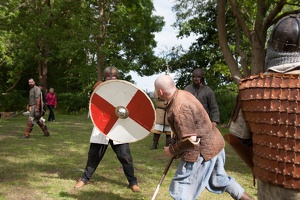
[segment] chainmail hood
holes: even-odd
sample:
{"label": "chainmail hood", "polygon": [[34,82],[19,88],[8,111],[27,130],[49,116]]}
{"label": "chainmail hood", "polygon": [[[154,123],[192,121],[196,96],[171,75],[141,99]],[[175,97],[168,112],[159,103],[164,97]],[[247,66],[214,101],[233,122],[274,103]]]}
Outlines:
{"label": "chainmail hood", "polygon": [[300,52],[282,52],[274,51],[268,44],[267,53],[265,59],[265,64],[268,72],[269,71],[274,71],[283,73],[288,71],[293,70],[297,68],[300,68]]}

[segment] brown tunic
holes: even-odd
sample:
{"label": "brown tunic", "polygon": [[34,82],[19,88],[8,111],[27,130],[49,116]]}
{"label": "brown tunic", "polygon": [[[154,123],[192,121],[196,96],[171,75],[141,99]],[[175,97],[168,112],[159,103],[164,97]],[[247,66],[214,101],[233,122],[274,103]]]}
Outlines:
{"label": "brown tunic", "polygon": [[200,145],[191,150],[185,151],[181,157],[182,160],[190,162],[196,162],[200,153],[203,158],[207,161],[211,159],[215,156],[225,147],[225,143],[223,138],[221,134],[217,128],[213,125],[207,113],[200,102],[190,93],[182,90],[178,90],[174,95],[172,100],[168,103],[168,111],[167,118],[170,126],[175,135],[175,139],[180,141],[185,138],[192,136],[196,136],[201,139]]}

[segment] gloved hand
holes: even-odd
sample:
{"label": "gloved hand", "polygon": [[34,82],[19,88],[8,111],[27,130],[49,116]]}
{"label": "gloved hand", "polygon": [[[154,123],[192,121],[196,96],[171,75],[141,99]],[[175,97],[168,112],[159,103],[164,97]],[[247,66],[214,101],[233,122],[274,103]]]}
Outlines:
{"label": "gloved hand", "polygon": [[[176,145],[178,141],[176,141],[175,137],[171,137],[169,140],[169,147],[172,145]],[[179,153],[175,155],[173,155],[174,159],[176,159],[180,158],[180,156],[184,153]]]}

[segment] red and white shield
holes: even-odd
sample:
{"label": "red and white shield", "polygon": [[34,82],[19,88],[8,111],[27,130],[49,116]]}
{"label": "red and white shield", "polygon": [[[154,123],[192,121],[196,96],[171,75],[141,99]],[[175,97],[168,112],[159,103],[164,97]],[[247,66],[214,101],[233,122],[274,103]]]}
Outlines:
{"label": "red and white shield", "polygon": [[155,110],[152,102],[148,95],[133,84],[123,80],[110,80],[105,82],[104,82],[96,87],[90,99],[89,109],[93,123],[98,129],[101,132],[110,139],[122,143],[129,143],[138,141],[148,136],[155,123]]}

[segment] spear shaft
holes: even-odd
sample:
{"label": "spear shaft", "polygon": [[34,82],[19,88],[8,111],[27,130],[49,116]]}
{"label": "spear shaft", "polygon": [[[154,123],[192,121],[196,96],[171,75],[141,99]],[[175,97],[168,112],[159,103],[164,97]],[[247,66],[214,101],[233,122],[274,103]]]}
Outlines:
{"label": "spear shaft", "polygon": [[159,182],[153,195],[151,199],[151,200],[155,200],[156,197],[158,193],[160,187],[170,167],[174,159],[174,157],[170,158],[170,159],[167,165],[168,166],[166,166],[162,176],[161,177]]}

